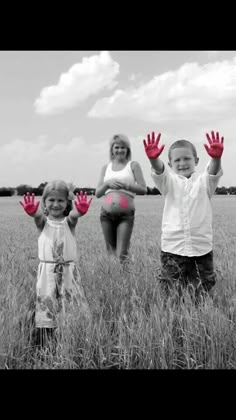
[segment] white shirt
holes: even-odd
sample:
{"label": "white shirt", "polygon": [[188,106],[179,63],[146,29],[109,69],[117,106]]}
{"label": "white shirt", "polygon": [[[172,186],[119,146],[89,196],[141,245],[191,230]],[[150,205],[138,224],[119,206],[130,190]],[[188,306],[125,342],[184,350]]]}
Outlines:
{"label": "white shirt", "polygon": [[[129,161],[124,168],[118,171],[113,171],[112,168],[112,162],[110,162],[107,166],[104,178],[104,182],[112,179],[116,179],[124,182],[131,183],[135,183],[135,180],[133,172],[131,167],[132,161]],[[135,197],[136,194],[128,190],[123,189],[115,190],[108,188],[105,194],[106,195],[113,191],[118,192],[116,191],[123,192],[133,197]]]}
{"label": "white shirt", "polygon": [[194,174],[189,178],[175,173],[170,169],[164,166],[164,172],[158,176],[152,168],[151,175],[155,184],[165,199],[162,221],[162,228],[161,247],[162,251],[184,256],[198,256],[206,254],[212,250],[212,215],[211,198],[223,173],[222,169],[215,175],[211,175],[207,172],[208,164],[205,170],[201,175]]}

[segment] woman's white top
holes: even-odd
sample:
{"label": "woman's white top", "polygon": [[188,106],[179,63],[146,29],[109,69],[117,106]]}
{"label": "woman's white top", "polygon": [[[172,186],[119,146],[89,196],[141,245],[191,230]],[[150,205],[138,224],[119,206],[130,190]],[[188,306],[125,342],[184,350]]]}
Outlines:
{"label": "woman's white top", "polygon": [[[113,171],[112,168],[112,162],[110,162],[107,166],[104,178],[104,182],[113,179],[119,180],[123,182],[127,182],[127,183],[131,184],[136,182],[134,176],[131,166],[132,161],[129,161],[123,169],[118,171]],[[135,197],[136,194],[128,190],[124,189],[118,189],[120,190],[114,189],[108,189],[105,194],[106,195],[111,192],[124,192],[129,195],[133,197]]]}

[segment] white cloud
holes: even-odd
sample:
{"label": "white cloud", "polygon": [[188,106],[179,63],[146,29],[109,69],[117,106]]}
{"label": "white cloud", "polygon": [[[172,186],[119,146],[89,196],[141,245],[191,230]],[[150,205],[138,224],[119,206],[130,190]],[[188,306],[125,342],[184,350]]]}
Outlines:
{"label": "white cloud", "polygon": [[115,62],[107,51],[102,51],[99,55],[95,55],[83,58],[81,63],[77,63],[70,68],[67,73],[62,74],[57,85],[49,86],[42,89],[39,98],[36,99],[34,104],[36,113],[47,115],[60,113],[66,109],[69,109],[84,101],[91,96],[97,94],[104,89],[113,89],[117,83],[114,79],[115,79],[119,72],[119,64]]}
{"label": "white cloud", "polygon": [[167,126],[174,122],[183,124],[183,121],[190,124],[195,123],[213,122],[233,115],[236,104],[236,57],[230,61],[226,61],[211,63],[200,65],[197,63],[187,63],[183,65],[176,71],[170,71],[158,76],[154,77],[148,82],[136,88],[132,88],[124,90],[118,89],[109,97],[105,97],[97,101],[89,112],[87,116],[97,118],[115,118],[128,117],[138,119],[149,122],[153,122]]}
{"label": "white cloud", "polygon": [[142,73],[132,73],[128,78],[129,81],[134,82],[138,82],[143,77]]}
{"label": "white cloud", "polygon": [[131,81],[131,82],[136,80],[137,78],[137,77],[133,72],[129,77],[129,81]]}
{"label": "white cloud", "polygon": [[44,150],[46,146],[46,137],[42,136],[35,143],[27,142],[23,140],[17,139],[8,144],[4,144],[0,149],[2,163],[1,166],[4,165],[4,161],[7,162],[11,161],[13,165],[21,164],[19,165],[26,165],[30,162],[36,164]]}
{"label": "white cloud", "polygon": [[55,179],[63,179],[68,182],[72,182],[79,186],[95,186],[99,176],[102,164],[106,163],[108,156],[108,146],[107,142],[89,145],[83,138],[73,138],[65,144],[50,145],[50,141],[45,138],[40,138],[33,142],[21,140],[15,140],[0,147],[0,186],[9,186],[13,187],[23,183],[36,187],[42,182],[49,181]]}

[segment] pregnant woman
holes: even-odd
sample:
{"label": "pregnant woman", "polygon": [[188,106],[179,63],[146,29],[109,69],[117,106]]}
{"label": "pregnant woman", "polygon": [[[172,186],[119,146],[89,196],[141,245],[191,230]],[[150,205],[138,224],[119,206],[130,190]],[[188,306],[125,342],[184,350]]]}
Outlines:
{"label": "pregnant woman", "polygon": [[141,167],[138,162],[131,160],[131,148],[129,139],[124,134],[118,134],[113,136],[110,142],[110,162],[103,166],[96,191],[96,197],[103,197],[100,219],[108,253],[117,255],[122,263],[127,258],[129,246],[134,224],[135,209],[134,200],[136,193],[145,195],[147,190]]}

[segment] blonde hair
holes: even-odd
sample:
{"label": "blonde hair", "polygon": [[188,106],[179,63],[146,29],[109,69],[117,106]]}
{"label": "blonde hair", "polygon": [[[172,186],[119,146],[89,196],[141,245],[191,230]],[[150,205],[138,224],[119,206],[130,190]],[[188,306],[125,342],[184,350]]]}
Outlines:
{"label": "blonde hair", "polygon": [[64,212],[64,216],[68,216],[69,212],[72,210],[73,206],[72,202],[75,198],[75,196],[73,192],[73,186],[69,184],[62,180],[55,180],[46,184],[43,191],[42,198],[42,204],[44,213],[46,214],[45,205],[45,201],[48,196],[54,191],[59,191],[63,193],[64,193],[67,198],[67,206]]}
{"label": "blonde hair", "polygon": [[113,135],[110,141],[109,157],[112,161],[114,158],[112,151],[113,145],[116,144],[124,144],[127,149],[127,155],[126,157],[128,161],[131,160],[131,145],[129,140],[127,136],[123,134],[115,134],[117,135]]}
{"label": "blonde hair", "polygon": [[195,147],[190,141],[182,139],[183,140],[178,140],[173,143],[170,147],[168,153],[168,157],[170,162],[171,160],[171,154],[172,150],[176,148],[180,148],[184,147],[189,148],[192,152],[195,159],[195,161],[198,157],[197,156],[197,151]]}

